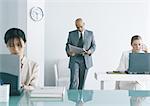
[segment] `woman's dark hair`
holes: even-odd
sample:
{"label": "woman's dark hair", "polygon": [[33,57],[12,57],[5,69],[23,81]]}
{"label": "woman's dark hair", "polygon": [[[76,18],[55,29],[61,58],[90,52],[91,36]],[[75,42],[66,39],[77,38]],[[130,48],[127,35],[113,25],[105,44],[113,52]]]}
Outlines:
{"label": "woman's dark hair", "polygon": [[142,40],[141,36],[137,35],[134,35],[131,39],[131,46],[133,42],[135,40]]}
{"label": "woman's dark hair", "polygon": [[17,28],[12,28],[6,31],[8,32],[5,33],[4,40],[6,45],[7,43],[10,39],[19,38],[20,39],[21,38],[26,44],[26,39],[25,34],[21,29]]}

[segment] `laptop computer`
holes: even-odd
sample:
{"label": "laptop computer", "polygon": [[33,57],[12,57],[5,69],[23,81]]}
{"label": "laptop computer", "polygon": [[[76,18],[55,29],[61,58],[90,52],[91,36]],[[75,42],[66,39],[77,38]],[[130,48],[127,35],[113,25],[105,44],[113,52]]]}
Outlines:
{"label": "laptop computer", "polygon": [[0,54],[0,79],[2,83],[6,84],[10,84],[10,95],[12,96],[16,95],[20,95],[23,91],[23,90],[20,85],[21,84],[20,79],[20,60],[18,56],[16,55],[4,54]]}
{"label": "laptop computer", "polygon": [[150,53],[130,53],[129,56],[129,64],[128,73],[131,74],[150,74]]}

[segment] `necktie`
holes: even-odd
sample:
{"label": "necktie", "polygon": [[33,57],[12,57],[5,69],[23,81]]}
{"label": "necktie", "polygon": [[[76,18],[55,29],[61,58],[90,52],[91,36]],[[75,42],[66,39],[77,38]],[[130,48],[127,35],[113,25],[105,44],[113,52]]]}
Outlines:
{"label": "necktie", "polygon": [[82,33],[80,33],[80,37],[78,43],[78,47],[83,48],[83,37]]}

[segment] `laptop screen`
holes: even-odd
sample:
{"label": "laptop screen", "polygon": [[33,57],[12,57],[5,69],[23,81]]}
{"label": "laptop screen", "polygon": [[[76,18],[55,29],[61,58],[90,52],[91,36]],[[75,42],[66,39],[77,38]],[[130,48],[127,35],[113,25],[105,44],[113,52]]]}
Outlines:
{"label": "laptop screen", "polygon": [[128,73],[139,74],[150,74],[150,53],[130,53],[129,56],[129,64]]}
{"label": "laptop screen", "polygon": [[0,80],[5,84],[10,84],[10,95],[20,95],[21,90],[20,85],[21,84],[20,81],[20,61],[19,57],[15,55],[5,54],[0,54]]}

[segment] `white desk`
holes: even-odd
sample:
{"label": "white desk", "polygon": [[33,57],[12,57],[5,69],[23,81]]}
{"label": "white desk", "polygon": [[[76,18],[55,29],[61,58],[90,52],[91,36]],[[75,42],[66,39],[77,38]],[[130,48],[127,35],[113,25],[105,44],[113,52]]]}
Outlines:
{"label": "white desk", "polygon": [[140,74],[135,74],[137,75],[133,74],[132,75],[130,74],[113,74],[99,73],[95,73],[95,79],[99,81],[100,81],[100,87],[102,91],[104,88],[104,81],[136,81],[141,82],[139,81],[145,82],[150,81],[150,73],[149,75],[147,74],[148,75]]}

